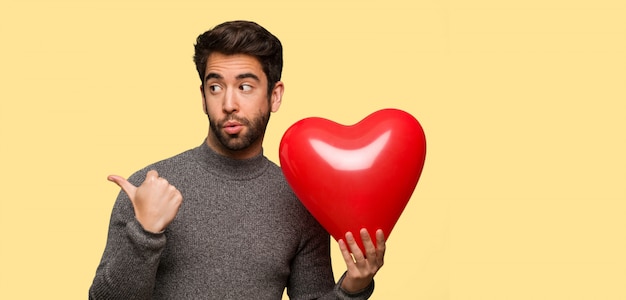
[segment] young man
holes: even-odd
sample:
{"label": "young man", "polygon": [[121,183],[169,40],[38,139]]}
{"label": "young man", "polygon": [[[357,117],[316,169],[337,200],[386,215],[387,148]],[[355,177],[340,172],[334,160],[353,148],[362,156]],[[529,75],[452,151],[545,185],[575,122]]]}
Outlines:
{"label": "young man", "polygon": [[236,21],[222,24],[198,36],[194,59],[200,77],[203,108],[209,119],[209,131],[206,140],[198,147],[146,167],[126,179],[113,175],[108,178],[122,188],[113,208],[106,247],[89,293],[90,299],[281,299],[285,286],[291,299],[367,299],[373,293],[373,277],[383,264],[385,243],[382,231],[376,232],[377,248],[365,229],[360,232],[367,252],[362,254],[351,233],[338,243],[348,269],[335,285],[330,259],[330,237],[300,203],[284,179],[280,168],[263,155],[262,142],[270,115],[280,108],[284,87],[280,80],[282,69],[282,45],[278,39],[262,27],[252,22]]}

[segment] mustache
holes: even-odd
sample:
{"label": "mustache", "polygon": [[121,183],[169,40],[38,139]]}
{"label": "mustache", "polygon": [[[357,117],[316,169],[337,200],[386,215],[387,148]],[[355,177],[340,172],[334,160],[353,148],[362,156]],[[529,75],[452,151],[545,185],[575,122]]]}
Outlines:
{"label": "mustache", "polygon": [[251,122],[248,119],[234,115],[229,115],[217,122],[220,127],[221,127],[226,123],[232,121],[238,122],[239,123],[243,125],[250,125]]}

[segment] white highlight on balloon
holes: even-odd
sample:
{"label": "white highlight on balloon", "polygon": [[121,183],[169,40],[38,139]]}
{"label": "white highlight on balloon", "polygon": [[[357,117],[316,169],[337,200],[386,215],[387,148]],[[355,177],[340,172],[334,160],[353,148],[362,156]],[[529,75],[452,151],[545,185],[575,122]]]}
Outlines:
{"label": "white highlight on balloon", "polygon": [[358,149],[341,149],[322,141],[315,139],[311,139],[310,142],[315,151],[328,163],[337,170],[352,171],[357,171],[371,168],[371,167],[378,156],[389,140],[391,133],[391,129],[383,134],[370,144]]}

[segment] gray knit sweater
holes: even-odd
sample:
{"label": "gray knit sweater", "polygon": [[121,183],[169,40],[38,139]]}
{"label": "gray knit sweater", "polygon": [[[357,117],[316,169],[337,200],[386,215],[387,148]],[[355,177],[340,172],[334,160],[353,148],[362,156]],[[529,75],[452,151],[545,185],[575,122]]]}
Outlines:
{"label": "gray knit sweater", "polygon": [[205,144],[147,167],[130,176],[129,181],[138,186],[152,168],[179,189],[183,197],[183,202],[175,219],[162,234],[154,234],[144,231],[134,217],[132,204],[124,192],[120,192],[112,211],[106,247],[89,293],[91,299],[281,299],[285,286],[291,299],[367,299],[373,291],[373,283],[362,293],[350,295],[339,289],[340,283],[335,284],[330,261],[330,236],[298,201],[286,182],[279,167],[262,155],[246,160],[235,160],[216,154]]}

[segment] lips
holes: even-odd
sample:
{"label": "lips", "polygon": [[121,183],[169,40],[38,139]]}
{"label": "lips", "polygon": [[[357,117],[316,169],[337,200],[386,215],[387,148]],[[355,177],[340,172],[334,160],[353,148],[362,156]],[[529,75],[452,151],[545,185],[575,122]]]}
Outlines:
{"label": "lips", "polygon": [[234,121],[231,120],[224,123],[222,127],[225,132],[230,135],[235,135],[239,133],[243,130],[243,126],[240,122]]}

